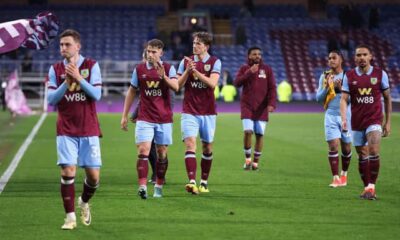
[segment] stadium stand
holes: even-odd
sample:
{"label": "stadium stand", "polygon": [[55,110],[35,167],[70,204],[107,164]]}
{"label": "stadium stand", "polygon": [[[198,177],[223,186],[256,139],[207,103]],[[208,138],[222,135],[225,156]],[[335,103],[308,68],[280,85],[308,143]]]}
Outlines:
{"label": "stadium stand", "polygon": [[[195,10],[209,11],[213,18],[230,20],[232,37],[240,24],[244,26],[247,41],[243,45],[227,44],[214,45],[212,49],[213,54],[221,58],[223,62],[223,67],[234,76],[239,68],[246,60],[247,48],[253,45],[257,45],[264,49],[264,57],[266,62],[271,65],[278,83],[284,79],[291,83],[293,88],[293,99],[314,101],[319,75],[326,66],[326,59],[328,40],[329,36],[337,36],[343,33],[338,16],[341,5],[327,5],[327,19],[315,19],[310,17],[305,6],[295,4],[257,5],[252,16],[242,16],[241,11],[241,6],[232,4],[194,5]],[[83,45],[83,55],[100,60],[104,78],[112,83],[110,89],[114,86],[122,92],[125,89],[117,85],[129,80],[131,70],[137,61],[141,59],[142,49],[152,28],[156,28],[158,17],[163,16],[168,13],[166,7],[161,5],[127,6],[109,6],[58,5],[47,7],[56,13],[62,24],[62,28],[76,28],[82,33]],[[380,66],[388,73],[391,83],[393,97],[400,98],[400,29],[398,29],[400,5],[370,4],[364,4],[359,6],[366,20],[370,7],[379,7],[381,19],[379,27],[373,30],[361,29],[345,31],[353,44],[364,43],[374,46],[374,64]],[[35,53],[33,57],[33,72],[39,72],[42,78],[46,73],[50,62],[54,62],[59,56],[57,44],[53,44],[49,49]],[[3,6],[0,10],[0,22],[15,19],[31,17],[42,11],[43,7]],[[14,68],[13,64],[1,58],[1,71],[8,71]],[[173,52],[167,49],[164,58],[170,60]],[[348,68],[353,66],[352,59],[347,59],[346,64]]]}

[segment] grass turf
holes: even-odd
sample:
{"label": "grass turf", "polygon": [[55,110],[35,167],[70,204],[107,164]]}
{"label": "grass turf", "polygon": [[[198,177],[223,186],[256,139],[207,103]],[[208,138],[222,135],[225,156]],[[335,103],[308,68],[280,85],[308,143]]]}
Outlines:
{"label": "grass turf", "polygon": [[[133,133],[134,126],[130,125],[130,132],[119,131],[120,115],[102,114],[100,119],[104,137],[101,141],[103,164],[100,189],[92,200],[92,225],[88,228],[79,223],[75,231],[60,231],[64,216],[59,190],[59,171],[56,165],[55,126],[55,115],[50,114],[0,197],[0,239],[186,239],[397,239],[400,233],[400,181],[398,157],[400,153],[398,145],[400,141],[400,114],[393,115],[392,135],[382,141],[381,154],[381,169],[377,187],[378,201],[358,200],[362,187],[357,168],[357,158],[354,150],[349,172],[349,184],[346,188],[328,189],[331,178],[327,157],[327,147],[323,134],[323,114],[274,114],[268,126],[259,172],[242,171],[243,159],[241,122],[237,114],[220,114],[217,119],[217,128],[214,149],[214,160],[209,182],[210,193],[194,196],[185,192],[184,187],[187,180],[184,163],[184,147],[180,140],[179,115],[175,116],[174,143],[169,149],[169,166],[163,199],[142,200],[137,196],[136,163],[136,150]],[[8,139],[14,139],[15,144],[21,143],[37,120],[37,116],[23,119],[16,123],[17,129],[0,133]],[[77,197],[81,192],[83,176],[80,169],[76,182]],[[14,150],[4,158],[9,160]],[[154,191],[149,184],[149,196]],[[197,150],[198,164],[200,154]],[[4,171],[3,163],[0,170]]]}

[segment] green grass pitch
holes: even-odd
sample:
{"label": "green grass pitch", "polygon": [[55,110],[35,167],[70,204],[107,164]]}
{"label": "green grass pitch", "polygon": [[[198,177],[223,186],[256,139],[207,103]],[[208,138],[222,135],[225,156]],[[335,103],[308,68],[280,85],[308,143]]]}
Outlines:
{"label": "green grass pitch", "polygon": [[[167,174],[167,184],[164,188],[164,198],[152,199],[153,187],[149,185],[149,200],[142,200],[137,196],[136,161],[137,156],[133,133],[134,125],[130,124],[129,132],[120,131],[120,114],[100,114],[100,121],[104,136],[101,141],[103,165],[101,172],[101,186],[92,201],[92,226],[86,227],[78,221],[78,228],[72,231],[60,231],[64,216],[59,190],[60,175],[56,162],[55,129],[56,114],[49,115],[32,143],[29,147],[16,171],[0,197],[0,239],[213,239],[370,239],[397,239],[400,235],[400,114],[394,114],[392,121],[392,136],[382,140],[381,153],[381,168],[377,186],[378,201],[358,200],[362,185],[357,168],[357,159],[354,148],[349,173],[348,187],[333,189],[328,188],[331,179],[327,156],[327,145],[324,140],[323,125],[323,114],[273,114],[267,128],[259,172],[243,172],[242,127],[238,114],[220,114],[217,118],[217,127],[214,148],[214,159],[209,182],[210,193],[193,196],[185,192],[184,186],[187,181],[184,163],[184,146],[180,139],[180,126],[179,115],[175,115],[174,134],[174,143],[169,149],[169,168]],[[39,117],[19,118],[13,127],[8,126],[8,115],[0,113],[0,175],[4,172],[15,153]],[[81,193],[83,176],[80,169],[76,182],[77,197]],[[200,151],[196,151],[199,163]]]}

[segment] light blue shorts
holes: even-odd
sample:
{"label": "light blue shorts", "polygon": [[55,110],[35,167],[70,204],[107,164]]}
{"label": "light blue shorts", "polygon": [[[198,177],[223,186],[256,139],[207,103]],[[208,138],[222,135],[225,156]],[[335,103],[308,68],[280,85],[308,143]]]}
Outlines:
{"label": "light blue shorts", "polygon": [[350,119],[348,116],[347,121],[348,131],[343,133],[342,128],[342,123],[341,116],[338,116],[325,113],[324,128],[325,126],[325,137],[326,141],[329,141],[335,139],[341,139],[343,142],[347,143],[351,143],[352,141],[351,136],[352,138],[352,133]]}
{"label": "light blue shorts", "polygon": [[136,144],[138,144],[144,142],[150,142],[154,139],[155,143],[159,145],[171,145],[172,143],[172,123],[166,123],[162,124],[152,123],[144,121],[137,121],[135,130],[135,134]]}
{"label": "light blue shorts", "polygon": [[382,129],[381,125],[377,124],[373,124],[375,125],[370,125],[366,130],[362,131],[353,131],[353,145],[356,146],[364,146],[368,145],[367,138],[367,134],[370,132],[374,131],[378,131],[381,133],[382,133]]}
{"label": "light blue shorts", "polygon": [[260,121],[256,120],[256,121],[249,119],[242,119],[243,130],[246,131],[246,130],[250,130],[254,132],[256,134],[260,135],[264,135],[266,126],[267,125],[267,121]]}
{"label": "light blue shorts", "polygon": [[200,133],[200,138],[202,142],[210,143],[213,142],[216,126],[216,115],[194,115],[182,113],[181,118],[181,126],[182,138],[183,140],[189,137],[197,137],[198,133]]}
{"label": "light blue shorts", "polygon": [[101,157],[100,144],[98,136],[86,137],[57,136],[57,149],[58,159],[57,164],[70,166],[75,165],[86,168],[98,168],[102,166]]}

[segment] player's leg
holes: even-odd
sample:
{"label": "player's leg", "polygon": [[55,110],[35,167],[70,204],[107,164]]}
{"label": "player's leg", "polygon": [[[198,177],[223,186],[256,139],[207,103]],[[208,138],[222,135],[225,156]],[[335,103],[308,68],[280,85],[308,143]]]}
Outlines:
{"label": "player's leg", "polygon": [[332,139],[326,142],[328,142],[329,153],[328,151],[328,158],[331,170],[332,176],[333,177],[332,182],[329,186],[335,188],[341,185],[340,179],[338,171],[339,161],[338,147],[340,140],[341,139]]}
{"label": "player's leg", "polygon": [[168,145],[172,145],[172,123],[167,123],[165,124],[157,124],[154,140],[157,145],[157,151],[158,157],[156,163],[156,183],[154,189],[154,193],[153,197],[162,197],[162,190],[168,165],[168,161],[167,154]]}
{"label": "player's leg", "polygon": [[156,162],[158,157],[157,154],[157,150],[155,142],[154,144],[154,139],[153,139],[149,155],[149,161],[152,171],[152,175],[150,180],[149,178],[149,182],[155,184],[156,180]]}
{"label": "player's leg", "polygon": [[366,135],[366,131],[353,131],[353,144],[356,150],[358,155],[359,165],[358,169],[362,180],[363,181],[364,189],[360,196],[361,199],[368,199],[370,195],[369,188],[368,190],[368,185],[370,181],[369,168],[369,152]]}
{"label": "player's leg", "polygon": [[250,170],[251,168],[251,164],[252,144],[252,138],[254,126],[254,122],[252,120],[248,119],[243,119],[242,122],[244,134],[243,139],[243,147],[245,156],[245,160],[244,167],[243,165],[244,170]]}
{"label": "player's leg", "polygon": [[267,123],[266,121],[255,121],[254,124],[254,130],[256,138],[256,141],[254,149],[253,159],[252,166],[252,170],[258,170],[259,158],[260,160],[263,148],[263,146],[265,130]]}
{"label": "player's leg", "polygon": [[375,189],[375,185],[379,174],[380,162],[380,155],[379,157],[380,149],[381,137],[382,133],[382,129],[380,125],[373,125],[369,127],[368,127],[366,131],[367,139],[368,143],[369,161],[369,173],[370,179],[369,183],[367,187],[369,189],[370,195],[367,199],[374,200],[376,199]]}
{"label": "player's leg", "polygon": [[78,142],[76,138],[69,137],[65,136],[57,136],[57,147],[58,159],[57,163],[61,168],[61,183],[60,190],[66,216],[64,223],[61,228],[65,230],[71,230],[76,227],[75,202],[75,186],[74,184],[76,172],[76,167],[78,155]]}
{"label": "player's leg", "polygon": [[91,216],[90,212],[89,201],[94,195],[99,185],[100,175],[100,168],[102,164],[101,159],[100,142],[98,136],[94,136],[90,137],[79,137],[79,153],[78,162],[79,166],[85,169],[86,176],[84,180],[82,195],[78,198],[78,205],[81,211],[80,217],[83,224],[87,226],[91,224]]}
{"label": "player's leg", "polygon": [[348,130],[347,132],[343,132],[341,128],[341,118],[339,117],[337,118],[337,122],[340,127],[341,133],[341,150],[342,154],[341,155],[342,165],[342,169],[340,178],[341,182],[341,186],[346,186],[347,184],[347,172],[349,167],[352,154],[351,150],[352,136],[353,135],[351,127],[351,118],[350,111],[348,111],[347,121]]}
{"label": "player's leg", "polygon": [[135,131],[135,136],[137,148],[138,156],[137,164],[136,168],[137,170],[139,187],[138,191],[138,195],[143,199],[147,199],[147,188],[148,166],[148,159],[151,147],[151,144],[154,137],[155,124],[142,121],[137,121]]}
{"label": "player's leg", "polygon": [[347,142],[343,140],[343,138],[342,136],[341,143],[341,149],[342,153],[341,156],[342,164],[342,168],[341,172],[340,177],[341,186],[346,186],[347,184],[347,174],[350,163],[351,158],[352,154],[351,149],[351,142]]}
{"label": "player's leg", "polygon": [[338,151],[341,135],[341,121],[340,116],[336,116],[325,113],[324,123],[325,133],[325,138],[328,144],[328,158],[333,178],[331,184],[328,186],[336,188],[341,185],[340,179],[338,171],[339,165],[339,156]]}
{"label": "player's leg", "polygon": [[200,132],[200,136],[202,143],[202,152],[203,150],[201,161],[201,179],[199,189],[199,191],[204,193],[209,192],[208,185],[208,180],[211,169],[213,158],[213,152],[212,143],[214,140],[215,131],[216,127],[216,115],[211,115],[209,116],[201,116]]}
{"label": "player's leg", "polygon": [[189,181],[189,183],[185,185],[186,190],[190,193],[194,194],[198,194],[198,189],[196,183],[196,173],[197,169],[196,154],[196,139],[199,129],[199,121],[197,117],[193,115],[187,114],[182,114],[181,119],[181,131],[183,135],[182,137],[185,145],[185,163],[187,174]]}

